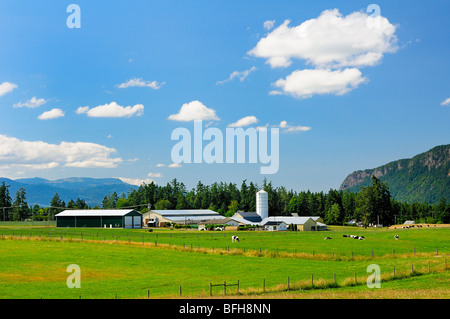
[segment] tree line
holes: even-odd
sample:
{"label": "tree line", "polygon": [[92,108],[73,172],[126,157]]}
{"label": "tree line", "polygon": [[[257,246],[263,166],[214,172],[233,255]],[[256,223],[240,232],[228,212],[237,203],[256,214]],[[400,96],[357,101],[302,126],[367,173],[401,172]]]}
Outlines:
{"label": "tree line", "polygon": [[210,185],[206,185],[199,181],[195,188],[188,190],[184,184],[175,179],[165,185],[158,185],[154,183],[144,184],[136,189],[132,189],[126,194],[109,193],[105,195],[101,205],[91,207],[82,199],[71,200],[66,204],[56,192],[51,200],[50,207],[28,206],[26,202],[26,191],[22,188],[17,191],[13,201],[9,195],[8,187],[3,183],[0,187],[0,207],[8,207],[2,216],[2,220],[23,220],[31,217],[35,220],[53,220],[55,214],[64,209],[112,209],[133,208],[143,212],[153,209],[210,209],[226,216],[231,216],[238,211],[251,212],[256,212],[256,194],[261,188],[268,193],[269,216],[319,216],[323,218],[325,223],[331,225],[341,225],[353,220],[364,225],[377,224],[386,225],[399,224],[407,220],[413,220],[419,223],[450,223],[450,205],[443,197],[438,204],[432,204],[415,202],[411,203],[397,201],[392,197],[387,184],[372,175],[371,184],[360,189],[358,193],[347,191],[330,189],[327,193],[304,191],[299,192],[288,190],[283,186],[275,187],[265,179],[261,186],[244,179],[239,187],[233,183],[215,182]]}

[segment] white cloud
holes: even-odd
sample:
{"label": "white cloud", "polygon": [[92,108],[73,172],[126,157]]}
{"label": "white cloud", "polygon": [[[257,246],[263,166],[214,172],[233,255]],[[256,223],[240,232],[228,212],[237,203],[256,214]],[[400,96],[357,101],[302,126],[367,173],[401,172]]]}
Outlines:
{"label": "white cloud", "polygon": [[254,65],[253,67],[247,70],[241,72],[237,71],[232,72],[228,78],[224,80],[220,81],[217,81],[216,84],[221,84],[232,81],[233,79],[238,78],[239,78],[240,82],[242,82],[247,78],[250,73],[257,70],[257,69]]}
{"label": "white cloud", "polygon": [[125,183],[137,186],[140,186],[145,183],[146,184],[150,184],[155,181],[151,179],[142,179],[136,178],[138,179],[120,177],[116,177]]}
{"label": "white cloud", "polygon": [[145,81],[141,78],[133,78],[128,81],[117,86],[120,88],[137,87],[148,87],[156,90],[161,88],[165,83],[165,82],[160,83],[156,81]]}
{"label": "white cloud", "polygon": [[160,173],[153,173],[151,172],[146,175],[149,177],[158,178],[162,177],[162,174]]}
{"label": "white cloud", "polygon": [[445,100],[439,105],[444,106],[450,105],[450,97]]}
{"label": "white cloud", "polygon": [[137,104],[133,106],[126,106],[126,107],[118,105],[116,102],[110,102],[112,103],[97,106],[93,108],[89,108],[88,106],[83,107],[79,107],[76,111],[77,114],[81,114],[86,113],[90,117],[126,117],[139,116],[143,115],[144,110],[144,106],[141,104]]}
{"label": "white cloud", "polygon": [[55,108],[53,109],[45,112],[38,116],[38,119],[43,120],[56,119],[54,118],[64,117],[65,113],[60,109],[59,108]]}
{"label": "white cloud", "polygon": [[269,30],[273,28],[275,23],[275,20],[268,20],[266,21],[265,21],[263,25],[264,27],[264,29]]}
{"label": "white cloud", "polygon": [[14,108],[26,107],[29,108],[35,108],[40,106],[43,105],[49,101],[42,98],[38,99],[36,97],[32,97],[32,98],[28,100],[25,102],[19,102],[13,105]]}
{"label": "white cloud", "polygon": [[158,167],[164,167],[165,165],[166,164],[159,163],[155,166]]}
{"label": "white cloud", "polygon": [[182,121],[186,122],[196,120],[219,120],[214,109],[209,108],[199,101],[193,101],[188,103],[184,103],[177,114],[173,114],[168,117],[169,120]]}
{"label": "white cloud", "polygon": [[311,130],[311,127],[305,126],[292,126],[287,124],[287,121],[281,121],[278,127],[282,129],[282,133],[293,132],[302,132]]}
{"label": "white cloud", "polygon": [[20,165],[26,168],[42,169],[53,168],[58,166],[69,167],[83,167],[81,168],[95,167],[110,168],[115,167],[123,160],[120,158],[114,158],[110,156],[117,151],[113,148],[109,148],[105,146],[93,143],[79,142],[66,142],[64,141],[59,144],[52,144],[41,141],[26,141],[0,134],[0,164],[7,165]]}
{"label": "white cloud", "polygon": [[177,168],[182,167],[180,164],[176,163],[171,163],[173,164],[168,165],[168,167],[173,168]]}
{"label": "white cloud", "polygon": [[[334,71],[321,69],[298,70],[293,72],[284,79],[277,80],[273,85],[281,89],[283,91],[274,91],[278,94],[284,93],[301,99],[310,97],[315,94],[329,94],[342,95],[356,88],[362,83],[367,81],[358,69],[354,68],[347,69]],[[273,91],[268,94],[275,94]]]}
{"label": "white cloud", "polygon": [[81,107],[77,108],[76,113],[79,114],[87,113],[88,109],[89,111],[89,106],[83,106],[85,107]]}
{"label": "white cloud", "polygon": [[254,116],[247,116],[245,117],[240,119],[234,123],[228,125],[228,127],[243,127],[248,126],[252,124],[254,124],[258,122],[258,119]]}
{"label": "white cloud", "polygon": [[52,163],[36,164],[14,164],[0,165],[0,170],[13,170],[24,169],[39,170],[43,170],[55,168],[59,166],[59,163],[55,162],[50,162]]}
{"label": "white cloud", "polygon": [[257,44],[248,54],[257,57],[265,58],[272,68],[289,66],[294,58],[303,60],[312,65],[322,67],[342,67],[353,66],[358,67],[375,65],[382,58],[384,53],[394,52],[399,48],[396,44],[397,40],[395,35],[396,27],[381,15],[374,18],[363,12],[354,12],[346,16],[341,15],[338,9],[323,11],[318,18],[307,20],[297,26],[289,27],[290,21],[286,20],[283,24],[276,28],[265,37],[260,40]]}
{"label": "white cloud", "polygon": [[16,84],[8,82],[4,82],[0,84],[0,97],[10,92],[14,89],[18,87]]}

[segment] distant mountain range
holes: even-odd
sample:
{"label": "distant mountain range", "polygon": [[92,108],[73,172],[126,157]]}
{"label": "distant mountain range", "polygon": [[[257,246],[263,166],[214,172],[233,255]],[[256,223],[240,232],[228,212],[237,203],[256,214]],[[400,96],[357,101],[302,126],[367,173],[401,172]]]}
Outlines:
{"label": "distant mountain range", "polygon": [[340,187],[341,190],[349,190],[356,193],[362,187],[371,184],[371,176],[374,175],[382,181],[387,183],[393,198],[399,201],[412,202],[421,202],[426,201],[431,204],[439,202],[443,196],[448,202],[450,199],[450,145],[437,146],[426,152],[417,155],[409,159],[401,159],[376,168],[356,171],[346,177]]}
{"label": "distant mountain range", "polygon": [[83,199],[88,205],[93,206],[97,205],[101,206],[104,196],[110,193],[116,192],[119,196],[123,193],[127,194],[132,189],[136,189],[138,186],[128,184],[117,178],[94,178],[74,177],[55,180],[49,180],[41,178],[23,178],[14,180],[0,177],[0,184],[4,181],[6,185],[10,185],[9,190],[11,198],[14,200],[14,195],[21,186],[26,190],[28,204],[49,205],[52,198],[57,192],[60,197],[67,204],[70,199],[76,200],[78,198]]}

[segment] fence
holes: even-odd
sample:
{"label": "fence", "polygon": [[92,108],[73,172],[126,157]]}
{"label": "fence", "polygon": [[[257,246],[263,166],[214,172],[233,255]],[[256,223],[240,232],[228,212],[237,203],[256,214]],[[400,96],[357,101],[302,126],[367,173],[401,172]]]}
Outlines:
{"label": "fence", "polygon": [[237,286],[237,292],[239,295],[239,279],[236,284],[227,284],[225,280],[223,284],[214,284],[210,283],[210,296],[212,296],[212,287],[221,286],[223,286],[224,291],[224,295],[226,295],[226,288],[229,287],[233,286]]}
{"label": "fence", "polygon": [[[213,298],[213,287],[223,287],[223,296],[244,295],[252,295],[292,291],[303,291],[317,289],[317,290],[337,288],[352,286],[363,285],[367,284],[367,278],[364,276],[358,277],[356,271],[353,276],[345,278],[339,282],[337,281],[335,272],[332,277],[334,278],[326,280],[322,278],[317,278],[312,274],[311,274],[310,280],[304,280],[296,283],[292,281],[292,277],[287,277],[286,283],[281,283],[277,285],[272,283],[272,287],[266,288],[266,279],[262,278],[262,286],[261,288],[253,286],[247,287],[247,290],[241,291],[241,281],[239,280],[232,284],[225,282],[218,284],[209,283],[209,296]],[[427,271],[423,271],[423,264],[422,266],[422,272],[417,265],[411,264],[410,272],[406,270],[400,271],[394,266],[391,273],[385,273],[382,277],[382,282],[386,282],[418,276],[433,272],[441,272],[447,270],[447,260],[445,257],[444,262],[444,266],[437,269],[431,270],[430,264],[429,260],[425,267]],[[176,295],[182,298],[182,286],[178,286]],[[230,287],[235,287],[237,288],[235,293],[231,293],[226,289]],[[147,298],[150,298],[150,293],[151,289],[147,289]],[[118,300],[118,295],[116,292],[114,298]],[[81,299],[81,295],[79,295],[79,299]]]}
{"label": "fence", "polygon": [[[303,280],[303,283],[292,283],[291,277],[287,277],[287,285],[282,283],[278,284],[281,288],[269,288],[270,292],[290,290],[309,289],[336,288],[349,285],[362,285],[367,283],[363,280],[364,276],[358,277],[355,272],[353,277],[347,277],[343,283],[338,283],[336,279],[336,274],[333,274],[333,279],[317,279],[312,273],[310,281]],[[385,277],[382,281],[388,281],[410,277],[432,272],[430,261],[424,265],[411,264],[410,271],[400,271],[394,265],[392,272],[384,271]],[[227,288],[237,286],[237,294],[242,294],[240,281],[238,279],[236,284],[227,284],[225,280],[223,284],[214,284],[210,283],[209,289],[209,293],[212,298],[213,295],[213,287],[223,287],[223,294],[227,296]],[[50,232],[37,233],[40,239],[42,234],[42,240],[62,241],[64,237],[62,234],[54,234],[51,236]],[[18,238],[26,240],[25,234],[19,233],[6,235],[2,233],[0,238],[4,240]],[[432,265],[437,267],[433,271],[447,271],[447,257],[444,255],[442,259],[443,263],[443,268],[441,263]],[[78,233],[80,240],[88,240],[102,241],[94,238],[98,237],[98,232],[96,235],[90,234],[88,238],[82,233]],[[262,290],[255,293],[264,293],[268,292],[266,288],[266,279],[262,277]],[[261,289],[255,286],[248,287],[248,291],[243,291],[248,294],[250,290],[256,291]],[[182,297],[182,287],[179,286],[178,296]],[[415,256],[417,251],[414,247],[412,251]],[[147,297],[150,298],[150,290],[147,290]],[[396,253],[394,249],[391,254],[396,257]],[[435,253],[436,255],[440,252],[436,247]],[[33,238],[30,232],[28,238]],[[130,244],[130,238],[126,241]],[[194,249],[191,243],[190,249]],[[143,239],[141,244],[144,244]],[[117,236],[115,240],[117,243]],[[373,250],[371,256],[373,257]],[[136,244],[140,244],[138,241]],[[157,244],[155,240],[155,245]]]}

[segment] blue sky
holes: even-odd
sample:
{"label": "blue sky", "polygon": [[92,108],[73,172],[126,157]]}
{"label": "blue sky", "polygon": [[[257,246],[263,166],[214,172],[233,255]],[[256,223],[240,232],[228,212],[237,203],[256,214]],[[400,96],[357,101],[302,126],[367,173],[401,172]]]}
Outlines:
{"label": "blue sky", "polygon": [[[0,176],[12,178],[37,177],[52,179],[76,176],[89,177],[118,177],[128,181],[153,181],[163,184],[175,178],[193,188],[200,179],[204,184],[218,181],[240,183],[245,179],[261,184],[264,177],[275,185],[297,190],[326,191],[338,188],[345,177],[355,170],[375,167],[402,158],[408,158],[436,146],[449,143],[450,96],[449,77],[450,64],[449,1],[395,1],[138,1],[0,1]],[[225,131],[229,125],[250,115],[258,120],[243,128],[263,126],[280,128],[279,169],[275,175],[260,175],[260,164],[183,164],[179,167],[171,167],[172,131],[179,127],[193,128],[193,122],[168,119],[179,112],[183,105],[206,125]],[[65,11],[70,3],[79,4],[81,28],[68,28],[66,21],[71,13]],[[364,19],[375,18],[375,11],[366,12],[369,4],[376,4],[379,9],[377,32],[366,25]],[[198,101],[201,109],[193,109],[193,101]],[[207,117],[212,111],[216,118]]]}

